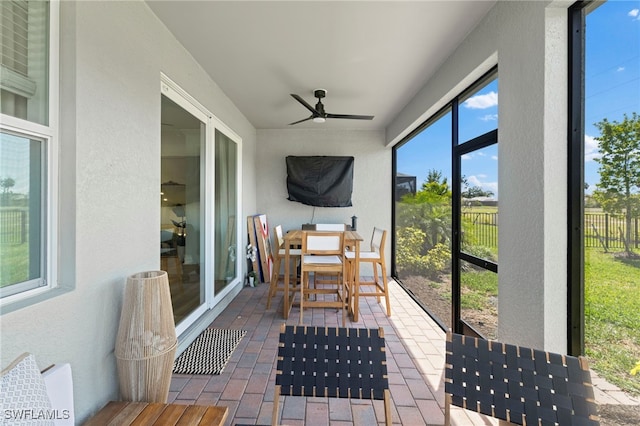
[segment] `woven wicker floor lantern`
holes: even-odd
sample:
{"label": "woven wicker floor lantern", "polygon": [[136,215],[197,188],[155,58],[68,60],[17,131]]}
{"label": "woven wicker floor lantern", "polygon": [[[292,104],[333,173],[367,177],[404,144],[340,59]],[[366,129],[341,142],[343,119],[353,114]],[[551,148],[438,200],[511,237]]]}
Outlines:
{"label": "woven wicker floor lantern", "polygon": [[167,273],[163,271],[148,271],[133,275],[127,278],[115,351],[122,400],[166,403],[171,379],[177,343],[173,313]]}

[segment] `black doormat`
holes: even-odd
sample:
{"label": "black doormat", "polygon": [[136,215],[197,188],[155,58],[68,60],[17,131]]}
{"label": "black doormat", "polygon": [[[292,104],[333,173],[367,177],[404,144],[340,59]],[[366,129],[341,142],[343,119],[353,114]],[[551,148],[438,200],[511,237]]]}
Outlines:
{"label": "black doormat", "polygon": [[173,372],[179,374],[214,375],[220,374],[223,370],[232,354],[246,332],[246,330],[220,329],[206,328],[175,361]]}

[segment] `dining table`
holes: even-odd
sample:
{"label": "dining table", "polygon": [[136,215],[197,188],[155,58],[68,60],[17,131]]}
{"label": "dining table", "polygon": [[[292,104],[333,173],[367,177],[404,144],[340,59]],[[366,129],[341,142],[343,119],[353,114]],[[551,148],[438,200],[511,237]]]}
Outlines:
{"label": "dining table", "polygon": [[[283,318],[287,320],[294,302],[296,288],[291,287],[290,278],[291,274],[290,265],[290,249],[301,246],[304,230],[293,229],[287,232],[284,237],[285,260],[284,265],[284,291]],[[355,285],[359,285],[359,272],[360,244],[363,239],[357,231],[352,230],[344,231],[344,240],[345,246],[355,251],[355,258],[353,264],[354,269],[352,275],[355,282],[351,284],[353,289]],[[357,321],[358,314],[357,310],[357,304],[349,302],[349,311]],[[349,290],[350,295],[353,294],[353,290]]]}

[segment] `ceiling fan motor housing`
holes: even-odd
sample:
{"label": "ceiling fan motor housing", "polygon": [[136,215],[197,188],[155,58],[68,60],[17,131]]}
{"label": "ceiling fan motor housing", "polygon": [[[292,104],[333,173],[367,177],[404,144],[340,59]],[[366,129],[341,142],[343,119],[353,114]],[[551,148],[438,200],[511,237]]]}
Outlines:
{"label": "ceiling fan motor housing", "polygon": [[315,89],[314,92],[314,97],[321,99],[325,97],[327,92],[325,89]]}

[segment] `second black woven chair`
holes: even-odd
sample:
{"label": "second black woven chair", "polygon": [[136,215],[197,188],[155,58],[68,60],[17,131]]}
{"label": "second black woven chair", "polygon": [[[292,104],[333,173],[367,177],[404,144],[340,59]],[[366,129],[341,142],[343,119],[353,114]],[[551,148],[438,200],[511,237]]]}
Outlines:
{"label": "second black woven chair", "polygon": [[590,372],[585,358],[565,355],[466,336],[449,332],[447,336],[445,375],[445,426],[450,425],[450,406],[454,405],[516,424],[525,425],[598,426],[599,424]]}
{"label": "second black woven chair", "polygon": [[391,426],[390,396],[387,371],[384,334],[382,329],[316,327],[308,326],[287,326],[282,323],[279,343],[272,424],[277,425],[280,396],[321,397],[384,400],[385,424]]}

